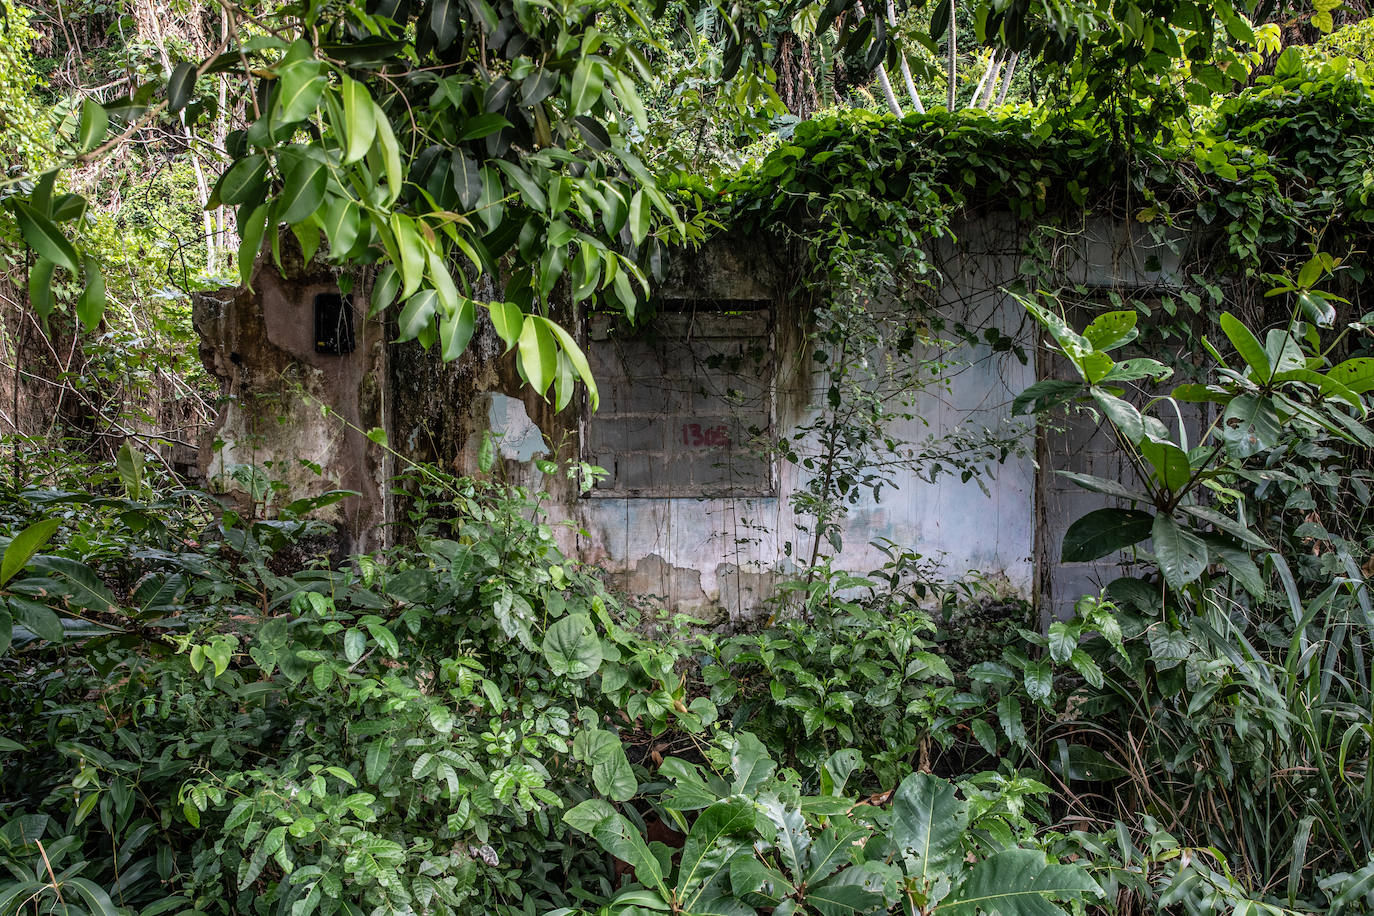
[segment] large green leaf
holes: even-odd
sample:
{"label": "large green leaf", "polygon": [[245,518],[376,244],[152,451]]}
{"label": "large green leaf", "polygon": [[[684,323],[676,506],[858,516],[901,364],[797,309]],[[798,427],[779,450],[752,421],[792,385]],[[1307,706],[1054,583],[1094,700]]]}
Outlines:
{"label": "large green leaf", "polygon": [[369,317],[375,316],[394,302],[401,289],[401,277],[399,271],[394,263],[385,263],[380,269],[374,281],[369,310]]}
{"label": "large green leaf", "polygon": [[1050,624],[1047,635],[1051,659],[1055,662],[1061,664],[1069,660],[1078,645],[1078,636],[1075,630],[1070,628],[1065,622],[1056,620]]}
{"label": "large green leaf", "polygon": [[377,133],[376,108],[371,97],[363,84],[344,75],[340,81],[339,90],[342,101],[343,132],[345,139],[343,164],[347,165],[362,159],[372,146]]}
{"label": "large green leaf", "polygon": [[926,885],[934,885],[938,879],[956,868],[960,857],[962,835],[968,824],[968,806],[956,797],[954,786],[946,780],[930,774],[916,773],[905,778],[895,792],[892,804],[892,841],[900,847],[911,850],[916,858],[915,875]]}
{"label": "large green leaf", "polygon": [[450,167],[453,186],[463,210],[473,210],[481,202],[484,191],[482,175],[478,163],[464,153],[456,152],[451,160]]}
{"label": "large green leaf", "polygon": [[174,114],[184,109],[191,99],[197,77],[197,68],[195,64],[188,62],[181,62],[174,67],[169,77],[167,88],[168,110]]}
{"label": "large green leaf", "polygon": [[572,368],[586,387],[590,408],[594,413],[599,407],[599,392],[587,358],[575,339],[562,326],[541,317],[540,320],[544,321],[560,347],[560,355],[566,359],[568,366]]}
{"label": "large green leaf", "polygon": [[509,177],[519,190],[524,203],[531,209],[537,211],[544,211],[548,205],[547,198],[539,182],[535,180],[527,169],[520,165],[502,160],[495,160],[491,162]]}
{"label": "large green leaf", "polygon": [[757,737],[749,732],[741,732],[735,737],[730,756],[730,763],[734,778],[732,793],[743,795],[754,795],[772,775],[776,766],[767,749]]}
{"label": "large green leaf", "polygon": [[212,196],[212,204],[216,197],[221,202],[227,205],[237,206],[246,203],[251,203],[256,206],[262,200],[267,188],[266,180],[268,164],[266,157],[255,153],[234,163],[221,177]]}
{"label": "large green leaf", "polygon": [[1024,413],[1039,412],[1051,409],[1071,401],[1084,389],[1084,384],[1080,381],[1052,379],[1043,379],[1032,384],[1015,397],[1012,403],[1011,411],[1013,416]]}
{"label": "large green leaf", "polygon": [[754,833],[756,809],[753,800],[739,796],[734,796],[717,802],[702,811],[690,830],[682,849],[676,894],[683,908],[690,912],[714,879],[727,866],[734,853],[746,845]]}
{"label": "large green leaf", "polygon": [[1302,290],[1297,293],[1298,303],[1301,309],[1308,319],[1319,327],[1329,328],[1334,325],[1336,314],[1335,308],[1325,296],[1306,290]]}
{"label": "large green leaf", "polygon": [[1276,373],[1273,379],[1275,383],[1283,383],[1293,381],[1303,382],[1312,385],[1329,398],[1349,406],[1363,414],[1364,408],[1357,392],[1350,389],[1333,376],[1305,368],[1299,368]]}
{"label": "large green leaf", "polygon": [[75,889],[79,898],[85,901],[87,910],[94,916],[119,916],[119,912],[106,891],[88,879],[81,877],[69,877],[63,882],[66,887]]}
{"label": "large green leaf", "polygon": [[323,201],[328,175],[323,163],[315,157],[307,154],[294,159],[285,169],[279,207],[280,219],[290,224],[301,222],[315,212]]}
{"label": "large green leaf", "polygon": [[573,752],[576,757],[591,766],[594,787],[603,794],[616,801],[627,801],[635,796],[638,790],[638,783],[620,740],[614,733],[598,728],[586,728],[574,738]]}
{"label": "large green leaf", "polygon": [[76,274],[79,268],[79,258],[74,246],[49,219],[19,200],[11,198],[10,202],[24,240],[36,254]]}
{"label": "large green leaf", "polygon": [[774,795],[760,799],[760,808],[777,829],[774,843],[789,874],[796,880],[803,880],[808,864],[811,839],[805,819],[800,808],[787,805]]}
{"label": "large green leaf", "polygon": [[1288,328],[1273,328],[1266,333],[1265,350],[1274,374],[1305,368],[1307,364],[1307,356],[1297,337]]}
{"label": "large green leaf", "polygon": [[1055,472],[1061,476],[1088,490],[1110,496],[1135,502],[1149,502],[1147,494],[1132,490],[1117,481],[1092,475],[1061,470]]}
{"label": "large green leaf", "polygon": [[881,894],[867,888],[862,883],[868,875],[863,868],[855,867],[844,871],[831,880],[809,888],[806,894],[806,902],[823,916],[851,916],[851,914],[872,913],[875,907],[883,902]]}
{"label": "large green leaf", "polygon": [[34,559],[32,564],[35,570],[60,583],[64,596],[74,606],[100,612],[110,612],[118,609],[118,601],[108,588],[88,565],[72,558],[57,556],[39,556]]}
{"label": "large green leaf", "polygon": [[661,865],[637,831],[605,800],[591,799],[581,803],[565,813],[563,819],[569,826],[591,836],[603,850],[634,868],[637,880],[646,887],[657,889],[666,895],[667,890]]}
{"label": "large green leaf", "polygon": [[841,816],[830,818],[830,823],[815,839],[811,846],[805,882],[809,885],[815,885],[841,868],[848,860],[857,838],[868,833],[868,829]]}
{"label": "large green leaf", "polygon": [[694,900],[691,907],[683,910],[683,916],[757,916],[756,910],[730,897],[716,895],[708,897],[703,895]]}
{"label": "large green leaf", "polygon": [[1333,901],[1328,916],[1340,916],[1346,912],[1348,907],[1355,907],[1357,912],[1362,911],[1363,906],[1374,892],[1374,858],[1369,863],[1352,874],[1337,886],[1339,893]]}
{"label": "large green leaf", "polygon": [[600,62],[593,57],[584,56],[579,59],[572,78],[569,114],[578,115],[596,104],[603,90],[603,81]]}
{"label": "large green leaf", "polygon": [[253,271],[272,208],[271,204],[265,203],[259,205],[245,216],[241,209],[239,223],[240,243],[237,255],[240,279],[245,286],[250,285]]}
{"label": "large green leaf", "polygon": [[1227,407],[1221,420],[1223,439],[1227,453],[1236,460],[1243,460],[1264,451],[1268,451],[1277,445],[1282,434],[1281,422],[1270,398],[1247,393],[1235,397]]}
{"label": "large green leaf", "polygon": [[63,642],[64,630],[61,620],[55,611],[40,602],[14,597],[9,600],[14,622],[24,626],[38,638],[52,642]]}
{"label": "large green leaf", "polygon": [[433,0],[429,5],[429,28],[435,39],[437,49],[443,51],[451,45],[459,33],[465,14],[461,12],[459,0]]}
{"label": "large green leaf", "polygon": [[387,181],[387,190],[386,201],[387,205],[393,204],[403,188],[405,174],[402,168],[400,156],[400,148],[385,111],[373,101],[373,111],[377,144],[381,151],[381,159]]}
{"label": "large green leaf", "polygon": [[464,122],[458,136],[459,141],[480,139],[490,136],[505,128],[512,126],[509,120],[499,113],[486,113],[469,119]]}
{"label": "large green leaf", "polygon": [[1200,577],[1209,562],[1206,544],[1196,535],[1185,529],[1166,513],[1160,513],[1155,517],[1152,529],[1153,549],[1166,582],[1174,588],[1181,588]]}
{"label": "large green leaf", "polygon": [[134,448],[130,442],[126,442],[119,450],[116,457],[116,469],[128,499],[136,501],[143,498],[143,458],[142,453]]}
{"label": "large green leaf", "polygon": [[527,382],[543,397],[555,377],[557,366],[557,348],[555,340],[548,328],[548,322],[535,315],[526,315],[518,343],[518,366]]}
{"label": "large green leaf", "polygon": [[1221,328],[1237,351],[1251,369],[1256,380],[1262,384],[1267,383],[1272,373],[1272,366],[1264,348],[1252,332],[1240,321],[1228,312],[1221,314],[1219,321]]}
{"label": "large green leaf", "polygon": [[1162,382],[1173,374],[1173,370],[1157,360],[1143,357],[1138,357],[1117,362],[1098,382],[1115,384],[1120,382],[1133,381],[1148,377],[1156,381]]}
{"label": "large green leaf", "polygon": [[1007,738],[1016,745],[1025,746],[1027,742],[1027,732],[1023,719],[1020,703],[1016,695],[1008,693],[1000,698],[997,705],[997,715],[999,724]]}
{"label": "large green leaf", "polygon": [[48,518],[28,525],[11,540],[0,559],[0,586],[6,585],[28,564],[34,556],[55,534],[60,524],[60,519]]}
{"label": "large green leaf", "polygon": [[774,904],[780,903],[784,896],[794,892],[794,886],[783,873],[769,866],[752,855],[737,855],[729,863],[730,888],[733,895],[739,897],[749,894],[760,895]]}
{"label": "large green leaf", "polygon": [[494,301],[487,304],[491,322],[498,335],[507,344],[507,351],[516,345],[522,331],[525,318],[524,314],[516,304],[508,302]]}
{"label": "large green leaf", "polygon": [[1034,701],[1041,704],[1046,704],[1051,694],[1053,687],[1053,675],[1050,663],[1044,660],[1026,662],[1023,672],[1023,682],[1027,695]]}
{"label": "large green leaf", "polygon": [[404,342],[421,336],[427,327],[432,329],[434,317],[437,311],[437,295],[433,289],[424,289],[409,298],[397,319],[400,332],[400,340]]}
{"label": "large green leaf", "polygon": [[675,757],[667,757],[659,767],[659,775],[672,781],[674,785],[663,793],[662,799],[665,806],[675,811],[682,812],[703,809],[716,801],[723,795],[728,793],[728,788],[718,777],[714,780],[718,784],[719,792],[703,779],[697,766]]}
{"label": "large green leaf", "polygon": [[1139,314],[1133,309],[1103,313],[1094,318],[1084,330],[1082,335],[1097,351],[1108,351],[1122,346],[1138,337],[1139,331],[1136,326]]}
{"label": "large green leaf", "polygon": [[90,98],[82,103],[78,129],[78,145],[81,150],[86,151],[92,150],[102,142],[108,130],[109,118],[107,112],[100,104]]}
{"label": "large green leaf", "polygon": [[336,260],[340,260],[354,247],[362,228],[362,220],[360,208],[353,199],[345,197],[332,197],[325,208],[322,223],[329,244],[330,256]]}
{"label": "large green leaf", "polygon": [[182,607],[182,597],[189,588],[188,578],[179,572],[172,574],[152,574],[140,583],[133,596],[133,603],[139,610],[141,616],[148,617],[166,616],[175,612]]}
{"label": "large green leaf", "polygon": [[1098,351],[1087,338],[1074,331],[1063,318],[1029,299],[1018,295],[1023,306],[1048,330],[1063,353],[1075,366],[1083,378],[1090,384],[1094,384],[1108,374],[1115,366],[1114,361],[1104,352]]}
{"label": "large green leaf", "polygon": [[455,360],[465,350],[473,335],[475,329],[476,307],[472,300],[463,298],[452,311],[445,311],[440,318],[439,333],[442,360],[449,361]]}
{"label": "large green leaf", "polygon": [[1134,405],[1095,386],[1092,390],[1092,397],[1112,424],[1129,443],[1138,444],[1146,436],[1146,428],[1144,418]]}
{"label": "large green leaf", "polygon": [[1216,535],[1208,534],[1202,537],[1207,547],[1209,560],[1218,561],[1224,565],[1235,581],[1254,597],[1262,599],[1267,591],[1264,579],[1249,551],[1236,545],[1228,539]]}
{"label": "large green leaf", "polygon": [[541,649],[552,673],[579,679],[591,676],[600,666],[602,659],[601,644],[590,617],[579,614],[564,616],[549,627],[543,639]]}
{"label": "large green leaf", "polygon": [[1136,445],[1142,456],[1152,465],[1157,479],[1164,488],[1174,493],[1182,491],[1188,484],[1192,476],[1192,470],[1187,453],[1173,443],[1146,438]]}
{"label": "large green leaf", "polygon": [[1135,509],[1103,508],[1088,513],[1074,522],[1065,533],[1061,551],[1061,561],[1066,562],[1087,562],[1107,556],[1144,540],[1150,536],[1153,517],[1151,513]]}
{"label": "large green leaf", "polygon": [[397,263],[402,279],[401,298],[406,299],[411,297],[419,287],[423,279],[428,256],[425,244],[414,220],[404,214],[392,213],[389,223],[395,242]]}
{"label": "large green leaf", "polygon": [[315,59],[293,61],[282,66],[278,73],[280,83],[276,100],[275,119],[277,124],[290,124],[303,120],[314,112],[320,101],[327,82],[321,74],[321,63]]}
{"label": "large green leaf", "polygon": [[84,285],[77,301],[76,308],[77,317],[84,329],[89,332],[97,329],[106,308],[106,287],[104,274],[98,259],[91,255],[84,255]]}
{"label": "large green leaf", "polygon": [[1129,775],[1129,771],[1111,760],[1099,751],[1085,745],[1067,743],[1063,738],[1057,741],[1059,753],[1050,755],[1048,762],[1051,769],[1060,776],[1071,781],[1085,781],[1100,782],[1121,779]]}
{"label": "large green leaf", "polygon": [[1344,361],[1327,372],[1327,376],[1337,381],[1359,395],[1374,389],[1374,358],[1368,357],[1355,357]]}
{"label": "large green leaf", "polygon": [[41,320],[45,322],[53,307],[54,300],[52,287],[55,263],[43,257],[37,257],[30,268],[28,281],[29,305]]}
{"label": "large green leaf", "polygon": [[863,758],[860,752],[850,747],[834,751],[825,761],[820,772],[821,792],[826,795],[842,795],[849,778],[862,767]]}
{"label": "large green leaf", "polygon": [[1181,511],[1213,526],[1217,529],[1233,536],[1241,541],[1261,550],[1270,550],[1274,549],[1266,541],[1253,531],[1236,520],[1230,518],[1217,510],[1202,506],[1190,505],[1182,505],[1178,507]]}
{"label": "large green leaf", "polygon": [[1008,849],[979,862],[952,895],[935,908],[935,913],[950,916],[976,916],[979,912],[1007,916],[1060,916],[1066,911],[1053,901],[1077,901],[1100,898],[1103,892],[1086,869],[1077,865],[1050,865],[1042,851],[1025,849]]}

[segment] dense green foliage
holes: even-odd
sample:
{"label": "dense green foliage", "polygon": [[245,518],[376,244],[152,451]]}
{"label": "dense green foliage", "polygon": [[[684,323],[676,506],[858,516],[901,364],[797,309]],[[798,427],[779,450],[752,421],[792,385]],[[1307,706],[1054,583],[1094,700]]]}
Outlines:
{"label": "dense green foliage", "polygon": [[[465,350],[483,309],[531,385],[567,405],[576,379],[596,390],[576,341],[560,327],[549,295],[564,281],[568,302],[598,301],[634,316],[667,242],[699,239],[703,226],[684,222],[642,155],[684,146],[671,113],[700,109],[704,84],[738,81],[717,107],[745,143],[779,111],[773,64],[797,68],[787,49],[811,35],[866,76],[905,55],[913,41],[932,54],[948,32],[950,109],[953,105],[958,16],[951,0],[930,6],[927,29],[898,29],[898,12],[925,15],[926,3],[864,5],[857,0],[758,2],[728,11],[675,6],[672,18],[687,18],[691,40],[671,50],[650,25],[668,6],[588,0],[560,3],[389,0],[364,8],[312,2],[269,9],[227,4],[219,28],[202,37],[213,52],[203,57],[153,31],[163,72],[151,75],[148,54],[135,41],[109,55],[126,67],[122,99],[72,98],[48,155],[15,178],[6,203],[24,243],[36,256],[27,271],[31,307],[42,318],[52,312],[54,276],[81,278],[75,317],[89,331],[103,318],[108,280],[98,255],[80,244],[87,199],[77,191],[54,194],[58,171],[96,161],[134,136],[163,129],[190,145],[202,129],[228,159],[212,191],[199,174],[202,206],[234,208],[240,278],[247,283],[261,251],[280,264],[280,233],[288,227],[308,257],[323,248],[349,287],[357,269],[378,265],[371,298],[375,312],[399,303],[398,330],[452,359]],[[977,43],[1033,61],[1054,89],[1055,111],[1086,120],[1118,141],[1146,141],[1251,74],[1257,41],[1251,20],[1272,13],[1272,4],[1236,4],[1229,0],[1121,0],[1108,15],[1095,4],[1017,2],[977,3],[969,11]],[[656,89],[652,58],[686,61],[697,102],[666,105],[668,131],[650,128],[642,90]],[[1331,7],[1320,0],[1316,14],[1327,31],[1332,25]],[[215,261],[215,235],[207,221],[207,263]]]}
{"label": "dense green foliage", "polygon": [[[1234,4],[1181,2],[974,6],[975,32],[1032,58],[1055,106],[892,118],[859,110],[781,126],[770,154],[726,178],[656,173],[644,153],[695,164],[705,146],[736,151],[778,110],[769,56],[790,28],[866,75],[899,52],[882,8],[759,3],[733,17],[688,14],[697,33],[672,48],[669,23],[630,3],[432,2],[237,8],[211,53],[123,48],[98,62],[139,74],[126,104],[42,106],[25,17],[9,4],[0,60],[1,148],[24,164],[4,185],[13,260],[27,271],[28,309],[55,328],[106,325],[176,259],[153,242],[164,219],[193,226],[183,208],[140,204],[100,217],[57,165],[90,165],[113,131],[219,124],[228,161],[207,202],[237,207],[240,279],[291,230],[306,253],[323,250],[345,281],[375,268],[374,306],[396,306],[400,334],[457,356],[484,312],[533,385],[566,405],[586,368],[558,310],[594,301],[633,313],[645,298],[665,240],[695,239],[708,228],[779,234],[810,256],[800,292],[816,306],[809,344],[828,359],[824,409],[776,448],[808,472],[793,504],[813,535],[767,626],[728,636],[645,615],[560,551],[536,495],[502,483],[485,448],[477,480],[416,468],[412,543],[377,556],[330,557],[310,512],[342,494],[284,503],[269,518],[242,519],[157,472],[128,424],[113,469],[14,444],[0,499],[0,865],[0,913],[70,914],[763,913],[1361,912],[1374,909],[1374,616],[1361,562],[1372,550],[1369,320],[1356,309],[1374,215],[1374,106],[1362,63],[1287,49],[1249,88],[1253,23]],[[938,382],[938,367],[870,368],[862,356],[954,336],[1027,357],[1008,336],[945,323],[922,301],[900,316],[872,307],[941,280],[935,248],[970,218],[1009,211],[1024,233],[1018,295],[1077,377],[1040,380],[1015,405],[1048,425],[1073,408],[1101,416],[1131,475],[1074,481],[1118,501],[1075,522],[1061,547],[1066,560],[1127,553],[1135,568],[1041,630],[1009,624],[981,645],[949,621],[979,612],[979,590],[927,579],[920,559],[894,544],[883,570],[835,569],[846,505],[891,484],[889,423],[905,416],[884,395]],[[1050,239],[1092,215],[1129,221],[1167,249],[1191,231],[1190,275],[1156,302],[1113,290],[1122,307],[1086,319]],[[95,388],[166,368],[120,329],[79,378]],[[1009,445],[989,440],[910,460],[917,473],[993,474]],[[931,57],[955,10],[947,3],[900,10]],[[1186,404],[1212,411],[1198,438],[1170,424]],[[148,183],[191,200],[185,163]],[[651,62],[684,74],[684,91],[653,84]],[[697,123],[697,150],[672,135],[683,112]],[[818,457],[793,454],[803,434],[829,444]],[[1361,58],[1360,32],[1327,45]],[[163,339],[187,330],[172,306]]]}
{"label": "dense green foliage", "polygon": [[[755,633],[719,638],[640,620],[557,548],[530,495],[492,482],[451,479],[422,468],[414,547],[336,567],[309,561],[311,500],[285,506],[281,518],[248,524],[150,480],[130,449],[99,497],[54,469],[43,487],[12,491],[0,577],[17,642],[1,663],[7,741],[4,909],[147,913],[664,911],[685,913],[1060,912],[1059,905],[1145,898],[1193,912],[1358,909],[1374,885],[1368,800],[1370,611],[1348,538],[1367,536],[1362,515],[1307,522],[1310,502],[1368,504],[1367,469],[1346,479],[1331,472],[1343,450],[1370,438],[1362,422],[1374,374],[1363,357],[1326,368],[1301,306],[1262,343],[1229,314],[1221,322],[1237,360],[1209,386],[1183,385],[1172,397],[1222,402],[1225,416],[1190,450],[1154,417],[1119,398],[1119,384],[1167,374],[1158,362],[1110,355],[1135,340],[1137,312],[1106,313],[1077,334],[1045,307],[1026,302],[1084,379],[1041,381],[1021,403],[1087,398],[1103,412],[1142,471],[1143,489],[1083,476],[1078,482],[1136,505],[1092,513],[1068,531],[1065,555],[1090,559],[1154,536],[1142,578],[1123,578],[1043,634],[1025,631],[957,673],[940,655],[938,626],[918,607],[904,557],[868,579],[815,567],[798,584],[797,618]],[[1288,295],[1312,297],[1328,261],[1316,257]],[[1206,487],[1221,504],[1196,502]]]}
{"label": "dense green foliage", "polygon": [[[1029,633],[958,674],[917,634],[935,629],[902,579],[813,572],[798,621],[744,636],[635,635],[636,618],[559,552],[528,495],[494,484],[425,474],[415,547],[334,569],[307,561],[310,501],[254,525],[210,513],[194,494],[158,490],[130,451],[97,498],[58,468],[43,488],[11,491],[3,586],[18,641],[3,662],[8,761],[5,908],[143,912],[530,911],[600,907],[743,914],[765,906],[836,912],[973,912],[982,893],[1007,894],[997,913],[1045,912],[1048,900],[1106,902],[1125,891],[1206,913],[1254,894],[1301,907],[1351,906],[1369,891],[1367,671],[1342,659],[1368,654],[1367,597],[1341,562],[1341,535],[1282,523],[1286,504],[1332,461],[1325,439],[1355,436],[1370,377],[1363,361],[1326,371],[1266,368],[1238,322],[1227,330],[1247,367],[1200,394],[1259,410],[1306,410],[1296,422],[1268,424],[1185,454],[1147,417],[1110,393],[1111,384],[1158,367],[1106,355],[1132,339],[1135,313],[1103,316],[1079,336],[1033,306],[1095,388],[1083,387],[1154,470],[1155,486],[1129,498],[1156,509],[1154,551],[1163,579],[1124,579],[1044,635]],[[1099,552],[1142,538],[1149,516],[1124,507],[1080,521],[1066,542]],[[1287,463],[1287,483],[1243,496],[1250,471],[1296,451],[1316,464]],[[1203,482],[1222,484],[1242,510],[1234,517],[1186,501]],[[1125,818],[1106,834],[1042,826],[1063,816]],[[617,890],[623,869],[591,854],[580,832],[626,864],[644,888]],[[1298,358],[1302,327],[1268,335],[1278,359]],[[1302,559],[1313,535],[1332,543],[1337,567]],[[918,764],[961,777],[959,784],[909,772]]]}
{"label": "dense green foliage", "polygon": [[[1138,222],[1144,229],[1197,230],[1207,240],[1211,229],[1224,260],[1214,265],[1215,278],[1282,268],[1279,256],[1318,244],[1333,252],[1359,247],[1371,219],[1370,136],[1374,128],[1374,101],[1361,64],[1343,58],[1306,64],[1294,48],[1280,57],[1276,74],[1199,115],[1195,123],[1153,143],[1123,144],[1092,122],[1061,111],[935,113],[901,119],[860,111],[801,123],[789,141],[737,176],[712,186],[686,177],[681,191],[721,223],[744,230],[795,231],[814,251],[827,280],[841,280],[853,259],[901,268],[905,284],[932,270],[930,241],[951,236],[955,221],[1005,209],[1029,225],[1080,220],[1083,212]],[[1053,281],[1030,273],[1028,282]]]}

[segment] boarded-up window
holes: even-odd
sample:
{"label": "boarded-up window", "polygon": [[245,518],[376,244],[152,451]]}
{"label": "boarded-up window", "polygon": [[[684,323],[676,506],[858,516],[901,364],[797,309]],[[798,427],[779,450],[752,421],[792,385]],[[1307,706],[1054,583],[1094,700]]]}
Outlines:
{"label": "boarded-up window", "polygon": [[584,438],[584,458],[608,471],[608,477],[594,488],[592,496],[679,497],[772,496],[774,486],[771,463],[763,454],[771,432],[773,364],[770,342],[772,313],[753,302],[666,303],[653,319],[634,329],[607,316],[593,316],[589,336],[589,361],[600,392],[600,410],[588,420]]}

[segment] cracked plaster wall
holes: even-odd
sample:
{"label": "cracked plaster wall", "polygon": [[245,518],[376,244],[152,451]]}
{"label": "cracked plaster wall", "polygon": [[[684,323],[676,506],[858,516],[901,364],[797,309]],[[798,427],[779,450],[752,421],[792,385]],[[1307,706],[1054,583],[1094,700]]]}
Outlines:
{"label": "cracked plaster wall", "polygon": [[[207,370],[221,381],[223,396],[219,416],[201,446],[199,469],[208,487],[247,518],[264,511],[244,473],[256,467],[264,479],[279,482],[290,500],[340,489],[358,493],[315,513],[340,533],[334,553],[365,552],[383,546],[387,482],[393,472],[388,454],[365,436],[365,432],[382,424],[385,393],[386,348],[381,324],[356,312],[354,351],[339,355],[317,354],[314,348],[314,296],[339,292],[333,270],[318,262],[302,264],[298,251],[283,244],[283,271],[260,261],[252,275],[252,285],[197,294],[193,297],[193,323],[201,339],[200,353]],[[366,285],[354,293],[366,302]]]}
{"label": "cracked plaster wall", "polygon": [[[221,418],[219,434],[229,444],[208,462],[210,472],[241,455],[284,409],[288,421],[270,439],[276,456],[314,455],[345,484],[366,492],[339,520],[353,532],[357,546],[378,546],[380,520],[404,518],[405,498],[390,495],[375,450],[318,421],[318,410],[288,397],[298,387],[356,417],[364,430],[375,415],[402,458],[434,462],[456,473],[474,473],[483,433],[496,434],[504,480],[546,490],[563,550],[604,568],[631,596],[716,621],[738,623],[754,616],[796,554],[805,555],[809,539],[786,497],[804,483],[800,467],[778,461],[773,495],[705,498],[691,495],[583,498],[565,474],[542,474],[537,459],[579,460],[588,417],[584,403],[559,413],[524,386],[502,344],[484,321],[467,353],[449,365],[412,344],[383,346],[381,328],[369,322],[360,334],[359,357],[345,374],[320,363],[294,333],[301,303],[317,287],[302,279],[281,284],[259,271],[259,295],[238,291],[225,300],[203,297],[196,322],[207,340],[207,362],[235,394]],[[837,566],[865,573],[887,559],[874,542],[890,542],[918,551],[950,578],[975,572],[1027,597],[1046,589],[1037,567],[1054,561],[1043,545],[1059,542],[1064,521],[1047,531],[1030,428],[1022,426],[1029,447],[980,483],[946,475],[932,483],[910,476],[850,509]],[[774,356],[773,428],[776,435],[806,420],[816,396],[806,345],[804,308],[788,298],[797,265],[796,255],[759,239],[726,238],[672,259],[658,297],[681,301],[755,301],[772,309],[770,349]],[[1018,280],[1026,241],[1019,225],[1004,217],[965,224],[957,241],[942,242],[932,254],[946,279],[937,293],[940,312],[972,327],[994,326],[1034,355],[1037,337],[1023,310],[1003,289]],[[1036,379],[1037,358],[1023,362],[979,344],[943,354],[956,363],[946,386],[918,394],[914,419],[893,430],[911,442],[959,429],[1011,429],[1010,400]],[[1061,242],[1066,278],[1092,288],[1170,284],[1179,259],[1137,237],[1132,227],[1100,222]],[[240,365],[231,355],[249,345],[264,356]],[[586,342],[587,328],[565,314],[562,319]],[[602,396],[615,379],[601,378]],[[386,381],[371,391],[366,378]]]}

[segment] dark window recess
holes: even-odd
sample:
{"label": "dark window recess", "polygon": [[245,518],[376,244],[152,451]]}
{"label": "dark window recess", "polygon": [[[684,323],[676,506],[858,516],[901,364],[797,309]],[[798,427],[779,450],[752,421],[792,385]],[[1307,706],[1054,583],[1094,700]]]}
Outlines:
{"label": "dark window recess", "polygon": [[334,293],[325,293],[314,296],[315,352],[321,354],[340,355],[353,352],[355,348],[354,316],[351,296]]}

